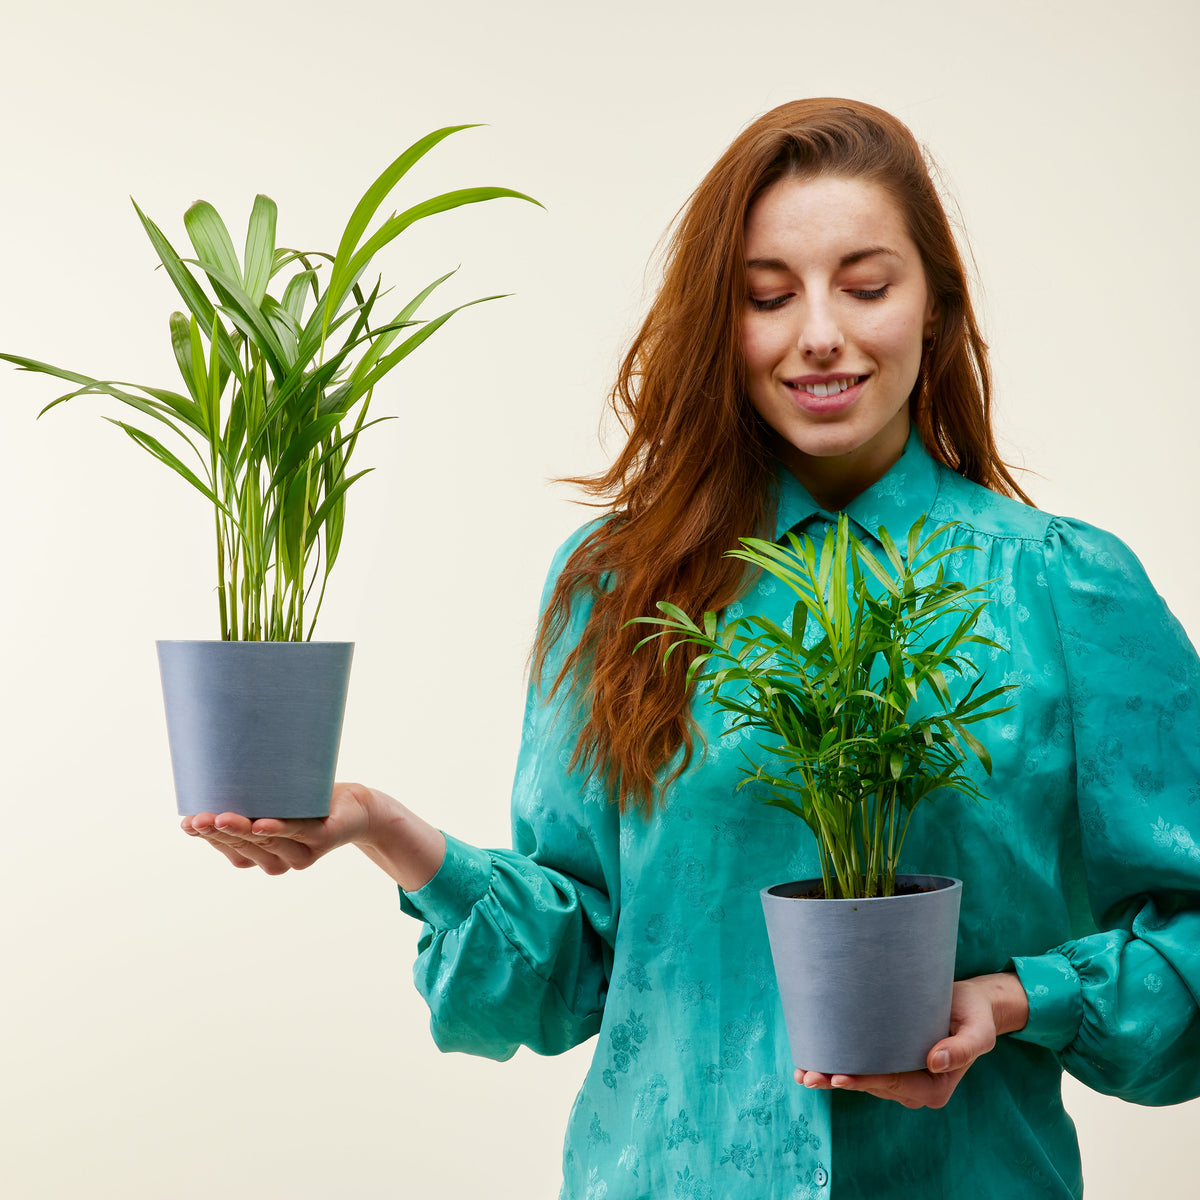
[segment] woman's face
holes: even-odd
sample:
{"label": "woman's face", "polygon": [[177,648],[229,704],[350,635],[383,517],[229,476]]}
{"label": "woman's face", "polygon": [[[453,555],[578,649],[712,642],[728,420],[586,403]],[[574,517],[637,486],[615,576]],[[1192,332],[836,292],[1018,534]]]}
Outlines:
{"label": "woman's face", "polygon": [[744,227],[749,298],[740,329],[751,403],[779,438],[777,451],[785,464],[827,508],[838,509],[885,473],[901,454],[908,432],[908,399],[917,380],[924,339],[934,328],[934,307],[918,250],[907,232],[901,210],[880,184],[834,175],[809,179],[783,178],[767,188],[753,204]]}

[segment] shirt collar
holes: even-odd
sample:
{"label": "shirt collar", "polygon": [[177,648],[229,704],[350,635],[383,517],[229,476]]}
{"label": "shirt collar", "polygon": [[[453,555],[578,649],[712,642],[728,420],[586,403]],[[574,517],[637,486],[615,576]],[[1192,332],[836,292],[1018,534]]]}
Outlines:
{"label": "shirt collar", "polygon": [[[881,478],[849,503],[844,510],[861,533],[865,532],[877,543],[880,527],[886,528],[903,554],[909,529],[918,517],[931,511],[936,500],[940,480],[938,467],[926,450],[914,425],[910,430],[902,455]],[[780,463],[777,467],[776,541],[781,540],[788,531],[812,534],[812,525],[835,522],[836,515],[822,508],[795,476]]]}

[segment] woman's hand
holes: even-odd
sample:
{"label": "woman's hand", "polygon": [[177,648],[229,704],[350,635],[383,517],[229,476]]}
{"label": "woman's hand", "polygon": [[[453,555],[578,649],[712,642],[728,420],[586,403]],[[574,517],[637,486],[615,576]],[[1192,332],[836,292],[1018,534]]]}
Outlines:
{"label": "woman's hand", "polygon": [[238,868],[258,867],[271,876],[306,868],[336,847],[354,843],[407,891],[417,890],[433,877],[444,858],[445,840],[443,834],[385,794],[359,784],[335,784],[328,818],[287,820],[267,818],[252,820],[234,813],[186,815],[181,822],[182,829],[191,836],[204,839]]}
{"label": "woman's hand", "polygon": [[1028,1017],[1028,1000],[1018,977],[1012,972],[977,977],[954,983],[950,1023],[950,1036],[935,1044],[928,1053],[926,1070],[882,1075],[832,1075],[798,1069],[794,1074],[797,1082],[811,1088],[832,1088],[865,1092],[883,1099],[894,1100],[911,1109],[924,1107],[941,1108],[948,1102],[959,1082],[976,1059],[992,1050],[999,1035],[1023,1029]]}

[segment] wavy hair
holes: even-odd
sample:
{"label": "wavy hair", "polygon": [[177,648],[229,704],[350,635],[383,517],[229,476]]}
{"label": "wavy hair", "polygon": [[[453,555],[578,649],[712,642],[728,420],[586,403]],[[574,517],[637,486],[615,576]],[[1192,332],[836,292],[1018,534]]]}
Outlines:
{"label": "wavy hair", "polygon": [[534,677],[541,678],[550,651],[568,623],[572,605],[585,597],[593,605],[578,643],[570,647],[552,683],[552,694],[567,686],[574,696],[579,733],[571,766],[597,776],[624,811],[635,805],[649,812],[663,789],[689,765],[696,745],[684,684],[689,655],[677,651],[664,669],[657,653],[631,653],[644,632],[626,623],[667,599],[694,615],[727,606],[746,590],[744,568],[724,555],[744,535],[766,532],[771,515],[772,433],[749,402],[740,347],[740,324],[748,299],[744,247],[745,218],[758,196],[778,179],[838,176],[878,183],[896,200],[919,253],[936,307],[934,336],[925,349],[909,412],[928,451],[939,463],[995,491],[1028,500],[999,457],[990,425],[991,382],[986,349],[972,308],[964,264],[920,146],[904,123],[872,105],[843,99],[804,99],[782,105],[754,121],[733,141],[679,212],[666,248],[662,285],[623,360],[609,401],[628,437],[610,469],[595,476],[568,478],[612,513],[573,551],[555,585],[532,651]]}

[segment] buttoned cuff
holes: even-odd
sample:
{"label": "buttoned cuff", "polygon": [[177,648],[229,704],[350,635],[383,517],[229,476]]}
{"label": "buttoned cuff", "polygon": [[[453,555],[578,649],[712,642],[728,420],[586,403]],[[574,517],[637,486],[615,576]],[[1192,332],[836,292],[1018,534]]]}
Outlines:
{"label": "buttoned cuff", "polygon": [[445,930],[456,928],[466,920],[477,902],[486,895],[490,887],[493,866],[491,855],[487,852],[445,834],[446,841],[445,857],[438,871],[426,885],[412,892],[400,891],[400,906],[405,913],[427,922],[436,929]]}
{"label": "buttoned cuff", "polygon": [[1007,1036],[1060,1052],[1073,1042],[1078,1034],[1083,1015],[1082,992],[1079,976],[1069,960],[1059,952],[1051,952],[1040,956],[1013,958],[1010,964],[1017,974],[1027,994],[1029,1005],[1029,1018],[1024,1028]]}

